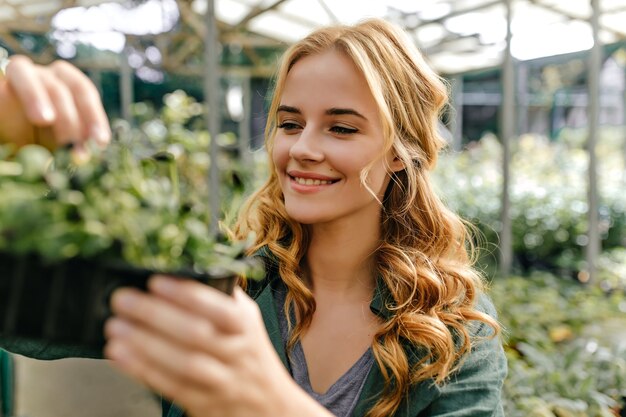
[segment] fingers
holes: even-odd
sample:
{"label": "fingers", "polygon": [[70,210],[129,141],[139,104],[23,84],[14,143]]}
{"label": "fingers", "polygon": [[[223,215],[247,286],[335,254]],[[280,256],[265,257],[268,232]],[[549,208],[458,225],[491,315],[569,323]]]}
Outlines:
{"label": "fingers", "polygon": [[161,298],[149,295],[134,289],[122,289],[115,292],[112,297],[111,304],[113,312],[121,318],[157,333],[163,337],[171,340],[188,348],[202,350],[211,354],[223,360],[228,361],[231,355],[230,339],[227,334],[222,333],[213,321]]}
{"label": "fingers", "polygon": [[111,302],[113,312],[121,316],[149,327],[184,344],[196,347],[201,347],[210,342],[215,338],[217,331],[209,321],[201,319],[167,302],[132,289],[122,289],[113,294]]}
{"label": "fingers", "polygon": [[[232,373],[230,367],[238,354],[241,343],[239,336],[221,332],[210,320],[157,295],[147,293],[134,289],[127,288],[118,290],[113,294],[111,302],[112,310],[117,315],[106,323],[105,332],[108,342],[105,348],[105,356],[113,360],[116,367],[169,398],[175,398],[180,404],[192,404],[207,400],[207,392],[222,392],[224,386],[232,386]],[[211,288],[201,285],[201,289],[211,292]],[[230,303],[235,302],[229,297],[223,297]]]}
{"label": "fingers", "polygon": [[95,86],[87,76],[76,68],[64,61],[57,61],[50,67],[58,79],[62,80],[72,93],[72,96],[75,102],[78,116],[83,125],[83,138],[90,138],[96,140],[100,145],[105,145],[109,142],[111,134],[107,117],[102,105],[100,96]]}
{"label": "fingers", "polygon": [[[220,416],[229,415],[282,415],[271,406],[277,402],[268,400],[293,382],[280,362],[265,331],[258,306],[239,288],[231,297],[205,285],[194,281],[160,276],[152,278],[148,284],[149,292],[127,288],[114,291],[111,304],[115,317],[106,322],[105,333],[108,340],[104,355],[113,360],[114,365],[127,374],[180,404],[192,415]],[[273,408],[266,413],[258,411],[263,407]]]}
{"label": "fingers", "polygon": [[105,350],[105,357],[112,360],[112,364],[117,368],[139,382],[149,387],[167,398],[174,399],[178,402],[183,402],[196,393],[201,392],[206,392],[185,377],[179,378],[177,373],[175,374],[168,372],[166,368],[162,367],[162,363],[167,363],[168,359],[163,357],[160,362],[156,364],[146,359],[146,356],[134,351],[128,346],[122,342],[114,341],[106,345]]}
{"label": "fingers", "polygon": [[46,126],[50,125],[54,122],[56,115],[48,93],[39,75],[39,70],[27,56],[15,56],[11,60],[6,69],[6,78],[23,105],[23,108],[30,122],[37,126]]}
{"label": "fingers", "polygon": [[111,134],[108,121],[97,90],[91,81],[79,70],[67,62],[57,61],[49,66],[35,65],[29,58],[22,56],[14,56],[7,68],[6,80],[17,97],[29,123],[40,129],[40,136],[49,137],[50,132],[57,144],[76,143],[80,147],[87,139],[93,139],[102,146],[106,145],[110,139]]}
{"label": "fingers", "polygon": [[[105,348],[105,357],[111,359],[114,366],[138,381],[146,385],[166,398],[173,400],[189,411],[189,415],[221,416],[227,414],[220,411],[219,403],[225,400],[235,404],[241,401],[242,381],[235,376],[230,368],[208,355],[198,351],[188,351],[168,342],[163,339],[128,323],[114,319],[107,324],[107,334],[111,338]],[[205,413],[211,409],[217,409],[209,414]],[[201,411],[199,415],[192,410]]]}
{"label": "fingers", "polygon": [[232,333],[241,332],[244,321],[241,318],[243,313],[239,307],[236,299],[196,281],[163,276],[155,276],[148,283],[148,288],[154,293],[181,307],[185,308],[211,321],[220,330],[227,333]]}
{"label": "fingers", "polygon": [[75,143],[86,137],[77,109],[72,92],[68,86],[59,82],[57,78],[51,73],[44,71],[41,75],[42,84],[48,94],[48,98],[52,104],[52,106],[55,110],[55,116],[51,128],[58,143],[62,145],[69,143]]}
{"label": "fingers", "polygon": [[[164,374],[175,380],[183,381],[187,384],[210,387],[223,383],[228,372],[225,366],[213,357],[200,351],[190,351],[186,349],[182,349],[175,343],[161,337],[140,326],[136,326],[130,322],[116,318],[107,322],[105,331],[111,341],[105,348],[105,355],[116,362],[131,374],[141,379],[150,379],[150,373],[156,370],[160,374]],[[151,380],[161,388],[163,384],[158,382],[155,375]]]}

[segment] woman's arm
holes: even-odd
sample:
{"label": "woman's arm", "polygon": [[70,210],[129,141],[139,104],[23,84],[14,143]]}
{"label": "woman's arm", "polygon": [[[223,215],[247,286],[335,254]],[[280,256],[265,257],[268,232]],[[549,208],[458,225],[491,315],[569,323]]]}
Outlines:
{"label": "woman's arm", "polygon": [[0,334],[0,349],[32,358],[40,360],[52,360],[68,358],[81,358],[102,359],[103,355],[101,349],[83,346],[52,343],[40,340],[34,340],[5,336]]}

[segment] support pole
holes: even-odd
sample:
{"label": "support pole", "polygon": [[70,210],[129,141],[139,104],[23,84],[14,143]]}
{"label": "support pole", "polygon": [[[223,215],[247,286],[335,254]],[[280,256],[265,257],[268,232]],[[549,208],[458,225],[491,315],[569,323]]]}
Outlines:
{"label": "support pole", "polygon": [[626,186],[626,49],[622,48],[618,53],[620,57],[619,62],[622,73],[623,83],[622,81],[623,88],[621,92],[622,98],[622,117],[621,121],[622,125],[622,183],[625,188]]}
{"label": "support pole", "polygon": [[453,151],[460,151],[462,147],[463,111],[463,74],[455,75],[452,81],[452,108],[450,120],[450,129],[452,133],[453,141]]}
{"label": "support pole", "polygon": [[250,160],[251,124],[251,80],[249,75],[242,78],[242,97],[243,113],[242,118],[239,123],[239,153],[242,166],[249,167]]}
{"label": "support pole", "polygon": [[502,105],[501,128],[500,130],[503,147],[502,168],[503,178],[501,200],[501,222],[502,228],[500,234],[500,271],[502,275],[507,275],[511,270],[513,254],[512,247],[512,224],[510,216],[510,197],[509,193],[510,187],[510,142],[514,135],[515,129],[515,106],[514,97],[515,91],[514,68],[513,58],[511,52],[511,43],[512,35],[511,31],[512,13],[512,0],[505,0],[507,25],[506,46],[502,71],[502,93],[503,100]]}
{"label": "support pole", "polygon": [[600,252],[601,244],[599,232],[598,205],[598,190],[596,145],[598,140],[599,120],[599,108],[600,72],[602,60],[602,51],[599,39],[599,25],[600,11],[599,0],[590,0],[592,9],[591,24],[594,43],[589,54],[588,92],[589,98],[588,114],[589,122],[589,132],[587,145],[589,162],[588,167],[588,241],[586,249],[586,257],[590,283],[596,278],[596,263]]}
{"label": "support pole", "polygon": [[120,57],[120,88],[121,106],[122,118],[132,124],[132,114],[131,107],[134,100],[133,71],[129,63],[129,57],[131,50],[127,40],[126,45]]}
{"label": "support pole", "polygon": [[219,47],[215,11],[215,0],[207,0],[207,8],[205,18],[206,27],[204,43],[205,47],[204,51],[205,73],[203,88],[205,101],[205,111],[207,126],[210,136],[210,159],[211,161],[209,175],[211,221],[210,226],[210,230],[213,236],[217,235],[219,226],[220,210],[220,184],[218,160],[219,158],[219,149],[217,138],[220,128],[220,114],[219,107],[220,87],[219,64]]}
{"label": "support pole", "polygon": [[519,63],[516,65],[517,103],[517,122],[516,135],[521,135],[529,132],[529,103],[528,80],[528,74],[529,72],[528,65],[524,63]]}
{"label": "support pole", "polygon": [[623,170],[622,174],[624,186],[626,186],[626,62],[622,65],[622,69],[624,80],[624,89],[622,92],[623,105],[622,106],[622,112],[623,114],[622,119],[623,145],[622,156]]}

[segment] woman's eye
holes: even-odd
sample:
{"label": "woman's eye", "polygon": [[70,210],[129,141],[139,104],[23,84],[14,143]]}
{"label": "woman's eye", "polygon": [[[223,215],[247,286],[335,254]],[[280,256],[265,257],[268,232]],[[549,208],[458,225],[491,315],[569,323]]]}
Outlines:
{"label": "woman's eye", "polygon": [[280,124],[279,123],[278,128],[288,131],[295,130],[300,128],[300,126],[295,123],[289,122],[284,122]]}
{"label": "woman's eye", "polygon": [[353,128],[350,128],[342,126],[332,126],[330,130],[335,133],[338,134],[343,135],[354,134],[354,133],[358,132],[358,130]]}

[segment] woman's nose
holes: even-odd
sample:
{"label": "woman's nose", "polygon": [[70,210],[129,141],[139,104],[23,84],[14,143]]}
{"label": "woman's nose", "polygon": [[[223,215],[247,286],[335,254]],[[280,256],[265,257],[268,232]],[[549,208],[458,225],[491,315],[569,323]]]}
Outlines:
{"label": "woman's nose", "polygon": [[304,128],[290,148],[289,155],[293,159],[301,161],[314,161],[318,162],[324,159],[324,154],[321,145],[321,135],[316,134],[313,128],[308,126]]}

